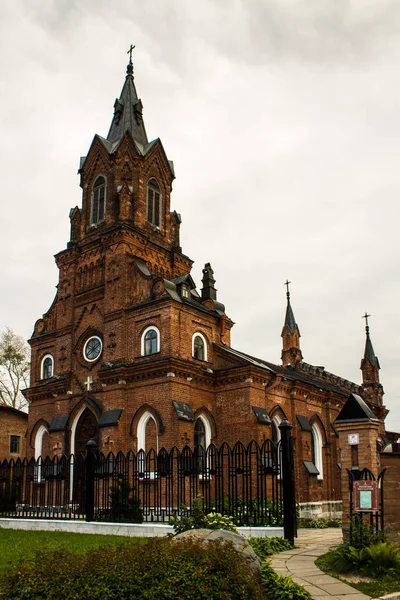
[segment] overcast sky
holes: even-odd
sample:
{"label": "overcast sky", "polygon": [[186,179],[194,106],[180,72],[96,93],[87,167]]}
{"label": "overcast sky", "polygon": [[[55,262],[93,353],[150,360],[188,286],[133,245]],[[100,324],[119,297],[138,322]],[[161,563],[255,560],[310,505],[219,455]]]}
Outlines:
{"label": "overcast sky", "polygon": [[29,339],[35,322],[51,306],[58,278],[53,255],[64,248],[69,238],[69,209],[82,203],[77,170],[80,156],[86,154],[95,133],[106,136],[124,79],[129,45],[134,44],[135,85],[144,105],[144,118],[149,139],[160,137],[176,171],[171,208],[182,214],[181,240],[184,252],[195,260],[193,274],[199,288],[203,263],[211,261],[217,281],[218,297],[236,324],[232,332],[233,347],[279,364],[286,298],[284,280],[290,278],[292,304],[300,332],[304,360],[358,383],[365,340],[363,313],[369,311],[372,343],[380,362],[385,405],[391,410],[386,428],[400,431],[399,348],[399,208],[400,4],[398,0],[204,0],[196,3],[185,0],[19,0],[0,3],[0,100],[1,262],[0,329],[8,326]]}

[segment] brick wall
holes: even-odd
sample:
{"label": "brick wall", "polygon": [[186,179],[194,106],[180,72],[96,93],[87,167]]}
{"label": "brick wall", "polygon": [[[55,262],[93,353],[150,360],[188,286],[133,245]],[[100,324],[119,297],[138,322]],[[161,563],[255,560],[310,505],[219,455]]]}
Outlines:
{"label": "brick wall", "polygon": [[[28,420],[28,414],[6,406],[0,406],[0,463],[3,458],[9,459],[12,458],[16,459],[25,457],[26,453],[26,436]],[[19,439],[20,452],[10,453],[10,436],[17,436]]]}
{"label": "brick wall", "polygon": [[391,536],[398,542],[400,541],[400,458],[400,454],[396,453],[381,453],[380,456],[381,469],[387,468],[384,478],[384,507],[385,525],[388,529]]}

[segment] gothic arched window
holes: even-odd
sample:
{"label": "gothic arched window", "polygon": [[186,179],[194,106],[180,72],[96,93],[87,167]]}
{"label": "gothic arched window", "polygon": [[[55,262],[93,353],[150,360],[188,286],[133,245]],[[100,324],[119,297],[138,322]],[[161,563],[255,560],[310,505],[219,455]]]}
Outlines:
{"label": "gothic arched window", "polygon": [[193,357],[199,360],[207,361],[207,345],[206,341],[204,337],[201,333],[195,333],[192,339],[192,353]]}
{"label": "gothic arched window", "polygon": [[53,377],[54,371],[54,360],[52,356],[48,354],[42,359],[41,368],[41,379],[47,379]]}
{"label": "gothic arched window", "polygon": [[154,326],[150,326],[144,331],[142,335],[141,351],[141,355],[146,356],[154,354],[160,351],[160,333],[158,329]]}
{"label": "gothic arched window", "polygon": [[205,426],[203,420],[200,418],[198,418],[195,423],[194,434],[194,446],[201,446],[205,449],[206,439],[206,435]]}
{"label": "gothic arched window", "polygon": [[105,216],[105,192],[106,182],[104,176],[99,176],[95,181],[93,188],[92,196],[91,219],[91,224],[94,225],[104,220]]}
{"label": "gothic arched window", "polygon": [[157,181],[153,178],[149,180],[147,188],[147,221],[156,227],[160,227],[161,219],[161,193],[159,185]]}
{"label": "gothic arched window", "polygon": [[317,476],[317,479],[323,479],[323,440],[321,432],[319,427],[316,423],[312,423],[312,437],[311,441],[312,445],[312,460],[319,473]]}

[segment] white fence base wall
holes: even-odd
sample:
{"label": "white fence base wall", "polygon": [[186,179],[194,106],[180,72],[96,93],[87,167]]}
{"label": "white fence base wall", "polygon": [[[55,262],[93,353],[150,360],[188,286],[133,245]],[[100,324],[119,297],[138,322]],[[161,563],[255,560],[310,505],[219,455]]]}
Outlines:
{"label": "white fence base wall", "polygon": [[[151,523],[136,524],[134,523],[112,523],[58,520],[34,519],[22,519],[0,518],[0,528],[19,530],[50,531],[59,531],[77,533],[129,536],[140,537],[153,537],[164,536],[169,533],[173,533],[173,527],[165,524]],[[247,537],[284,537],[283,527],[238,527],[238,532]]]}
{"label": "white fence base wall", "polygon": [[342,501],[321,501],[319,502],[311,502],[299,503],[299,515],[301,519],[342,519]]}

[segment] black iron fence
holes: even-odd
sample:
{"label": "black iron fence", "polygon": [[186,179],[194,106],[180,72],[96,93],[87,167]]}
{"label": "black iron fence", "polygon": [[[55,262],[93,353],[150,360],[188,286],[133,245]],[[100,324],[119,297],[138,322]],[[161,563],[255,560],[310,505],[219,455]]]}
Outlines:
{"label": "black iron fence", "polygon": [[239,442],[232,447],[225,443],[218,447],[212,444],[206,449],[201,447],[154,451],[154,450],[103,455],[98,452],[94,441],[88,442],[86,455],[4,461],[0,465],[0,517],[62,519],[80,519],[110,522],[155,522],[168,523],[173,515],[190,514],[194,499],[201,493],[205,510],[232,516],[236,525],[259,526],[273,526],[285,523],[285,536],[292,539],[295,534],[295,504],[292,441],[289,428],[282,429],[282,442],[277,445],[271,440],[265,440],[263,445],[253,441],[246,446]]}

